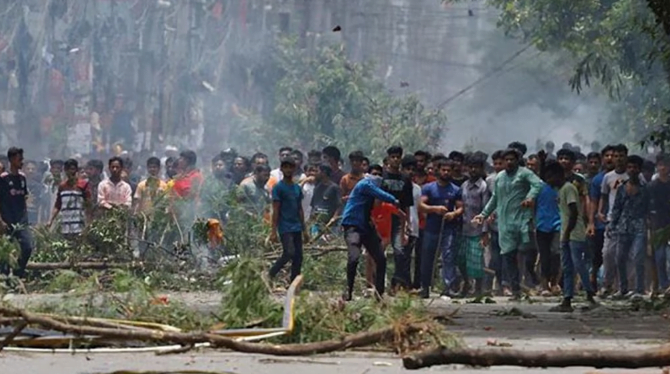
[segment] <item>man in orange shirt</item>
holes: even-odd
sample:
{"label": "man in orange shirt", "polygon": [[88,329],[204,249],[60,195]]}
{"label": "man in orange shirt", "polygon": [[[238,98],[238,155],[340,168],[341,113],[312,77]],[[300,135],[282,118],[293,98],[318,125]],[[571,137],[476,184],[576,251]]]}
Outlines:
{"label": "man in orange shirt", "polygon": [[201,172],[196,167],[197,157],[194,151],[187,150],[180,153],[180,156],[177,162],[180,172],[171,183],[172,195],[172,203],[179,205],[173,211],[181,227],[188,228],[194,223],[199,204],[201,188],[204,182],[204,178]]}
{"label": "man in orange shirt", "polygon": [[354,151],[349,154],[349,160],[351,168],[350,172],[342,177],[339,184],[342,195],[342,200],[346,201],[350,192],[352,191],[355,186],[364,176],[365,169],[363,169],[363,162],[365,158],[363,152],[359,151]]}

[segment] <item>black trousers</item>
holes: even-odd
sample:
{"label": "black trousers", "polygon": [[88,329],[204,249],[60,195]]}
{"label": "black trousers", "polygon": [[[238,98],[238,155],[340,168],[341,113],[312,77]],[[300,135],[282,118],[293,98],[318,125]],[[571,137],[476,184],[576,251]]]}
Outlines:
{"label": "black trousers", "polygon": [[502,254],[503,272],[503,279],[508,280],[512,291],[515,294],[520,294],[521,290],[520,284],[519,263],[519,250],[514,250],[508,253]]}
{"label": "black trousers", "polygon": [[423,245],[423,234],[424,236],[423,230],[419,230],[419,235],[414,244],[414,271],[412,281],[412,287],[415,289],[421,289],[421,257]]}
{"label": "black trousers", "polygon": [[599,289],[597,284],[598,278],[598,272],[604,261],[603,258],[603,253],[605,234],[605,229],[601,230],[596,230],[594,236],[590,238],[589,242],[590,250],[592,255],[591,278],[592,288],[595,292]]}
{"label": "black trousers", "polygon": [[560,246],[557,251],[552,251],[554,243],[557,238],[560,234],[560,232],[550,232],[536,231],[536,238],[540,257],[541,277],[548,281],[557,282],[561,266],[561,257]]}
{"label": "black trousers", "polygon": [[282,246],[282,256],[274,263],[269,272],[270,276],[275,277],[284,266],[290,261],[291,263],[291,281],[293,281],[297,276],[301,274],[301,269],[303,258],[303,249],[302,232],[291,232],[289,233],[284,233],[280,234],[280,238]]}
{"label": "black trousers", "polygon": [[[406,245],[402,247],[402,250],[398,252],[394,252],[394,257],[395,267],[392,279],[392,286],[399,286],[408,289],[412,286],[411,277],[411,269],[412,253],[415,247],[416,241],[416,237],[409,237]],[[416,266],[416,259],[415,261],[415,268]]]}
{"label": "black trousers", "polygon": [[377,233],[374,229],[368,231],[364,231],[358,228],[349,226],[344,226],[344,237],[348,250],[347,273],[347,290],[349,298],[353,293],[354,284],[358,265],[362,252],[362,248],[365,247],[366,251],[373,259],[376,265],[375,284],[376,291],[380,296],[384,294],[386,270],[387,265],[380,239]]}

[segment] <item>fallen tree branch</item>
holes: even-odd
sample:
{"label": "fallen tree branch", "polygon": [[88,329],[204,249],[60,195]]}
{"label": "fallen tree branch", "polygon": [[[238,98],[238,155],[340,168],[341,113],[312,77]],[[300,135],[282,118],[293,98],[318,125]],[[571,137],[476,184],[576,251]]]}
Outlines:
{"label": "fallen tree branch", "polygon": [[624,368],[629,369],[666,366],[670,365],[670,343],[654,348],[639,350],[576,350],[526,351],[511,349],[494,349],[438,348],[416,353],[403,358],[403,364],[406,369],[414,370],[431,366],[459,364],[483,367],[498,366],[542,367],[593,367],[598,369],[603,368]]}
{"label": "fallen tree branch", "polygon": [[187,345],[184,345],[179,348],[173,349],[174,350],[161,351],[154,353],[158,356],[177,354],[185,353],[195,348],[195,344],[191,344]]}
{"label": "fallen tree branch", "polygon": [[[330,247],[316,246],[312,247],[307,245],[304,249],[304,255],[310,255],[318,258],[332,252],[344,252],[348,251],[348,248],[343,246],[336,246]],[[268,253],[263,256],[267,260],[275,260],[281,256],[281,250],[276,252]]]}
{"label": "fallen tree branch", "polygon": [[158,331],[141,328],[127,330],[76,325],[61,322],[49,317],[32,313],[22,310],[4,307],[0,307],[0,314],[9,317],[21,317],[25,322],[65,333],[77,335],[90,335],[114,339],[152,342],[173,343],[188,346],[200,343],[209,343],[216,348],[224,348],[240,352],[284,356],[299,356],[325,353],[372,345],[383,342],[395,342],[399,339],[422,332],[426,326],[418,324],[411,324],[391,327],[376,331],[359,333],[332,340],[312,343],[279,345],[247,342],[239,341],[216,334],[202,332],[188,333]]}
{"label": "fallen tree branch", "polygon": [[101,270],[117,268],[142,268],[145,264],[136,262],[65,262],[45,263],[31,262],[27,264],[26,269],[29,270],[45,271],[52,270],[76,269],[89,270]]}
{"label": "fallen tree branch", "polygon": [[138,327],[116,323],[109,321],[93,318],[80,317],[62,316],[54,315],[38,314],[38,316],[42,316],[54,319],[54,320],[62,322],[73,325],[82,325],[94,327],[98,327],[114,329],[131,330],[137,329]]}
{"label": "fallen tree branch", "polygon": [[16,326],[12,332],[8,335],[5,338],[1,343],[0,341],[0,352],[7,346],[12,343],[13,340],[27,327],[28,323],[24,321],[20,321]]}
{"label": "fallen tree branch", "polygon": [[[108,262],[104,261],[84,261],[80,262],[72,261],[64,262],[29,262],[26,267],[27,270],[40,271],[67,270],[103,270],[121,268],[142,268],[154,264],[134,261],[125,262],[121,261]],[[332,252],[346,252],[348,248],[341,246],[328,247],[314,246],[305,246],[305,254],[311,255],[315,257],[319,257]],[[275,260],[281,256],[281,252],[275,253],[268,253],[263,256],[268,260]]]}

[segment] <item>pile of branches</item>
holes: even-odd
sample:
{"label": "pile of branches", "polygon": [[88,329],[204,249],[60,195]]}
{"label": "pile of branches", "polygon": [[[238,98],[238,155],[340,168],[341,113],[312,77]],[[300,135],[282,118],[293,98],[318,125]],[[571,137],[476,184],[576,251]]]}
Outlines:
{"label": "pile of branches", "polygon": [[304,356],[372,346],[381,343],[390,343],[399,348],[397,353],[404,354],[403,364],[406,369],[414,370],[437,365],[460,364],[479,367],[502,366],[539,367],[563,367],[628,368],[661,367],[670,365],[670,344],[644,350],[610,351],[586,350],[525,351],[509,349],[477,349],[440,347],[418,352],[410,353],[402,348],[411,337],[427,333],[427,326],[422,324],[409,324],[389,327],[375,331],[362,332],[331,340],[301,344],[274,344],[245,342],[208,332],[190,332],[158,331],[145,328],[73,317],[47,316],[9,307],[0,307],[0,324],[16,326],[0,343],[0,351],[11,343],[27,326],[32,325],[68,334],[83,336],[91,336],[124,341],[139,341],[157,344],[177,344],[183,347],[167,353],[182,353],[194,348],[196,344],[207,343],[213,348],[219,348],[246,353],[282,356]]}
{"label": "pile of branches", "polygon": [[189,332],[159,331],[146,328],[123,325],[112,322],[103,322],[81,318],[70,317],[48,316],[10,307],[0,307],[0,324],[15,326],[13,330],[0,344],[0,350],[9,345],[29,325],[39,326],[46,329],[79,336],[93,336],[120,341],[145,342],[155,344],[180,344],[183,348],[179,352],[184,352],[193,348],[196,344],[207,343],[213,348],[223,348],[238,352],[262,354],[281,356],[301,356],[328,353],[336,351],[370,346],[382,343],[392,344],[398,348],[398,353],[407,346],[406,342],[410,341],[412,337],[424,333],[428,327],[422,324],[412,324],[393,326],[378,330],[362,332],[331,340],[301,344],[273,344],[244,342],[208,332]]}

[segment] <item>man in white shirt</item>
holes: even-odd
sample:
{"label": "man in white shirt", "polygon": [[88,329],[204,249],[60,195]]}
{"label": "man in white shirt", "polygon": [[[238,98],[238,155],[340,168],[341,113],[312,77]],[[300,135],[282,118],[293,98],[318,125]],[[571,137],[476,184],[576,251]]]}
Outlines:
{"label": "man in white shirt", "polygon": [[[626,167],[628,150],[625,145],[620,144],[613,147],[613,156],[615,165],[615,169],[605,174],[601,187],[601,195],[596,218],[606,224],[611,220],[613,208],[617,190],[628,178],[626,171]],[[606,229],[603,247],[603,257],[604,277],[602,290],[600,291],[601,297],[605,297],[614,291],[617,272],[616,269],[616,249],[617,239]]]}
{"label": "man in white shirt", "polygon": [[[420,263],[420,248],[416,248],[415,244],[419,234],[419,223],[418,208],[420,204],[421,196],[421,188],[416,184],[412,182],[413,205],[409,207],[409,221],[407,225],[407,232],[402,235],[407,235],[407,240],[401,251],[394,253],[395,269],[392,279],[392,287],[395,289],[399,288],[410,289],[412,285],[411,279],[411,269],[412,253],[415,252],[415,265]],[[410,154],[403,157],[401,161],[401,172],[411,180],[416,169],[416,160],[414,156]],[[417,266],[414,267],[416,272]]]}
{"label": "man in white shirt", "polygon": [[110,179],[102,180],[98,186],[98,205],[103,208],[108,209],[115,207],[121,207],[130,208],[132,204],[132,190],[130,185],[121,179],[121,173],[123,169],[123,160],[118,157],[112,157],[109,161],[108,165],[110,173]]}

